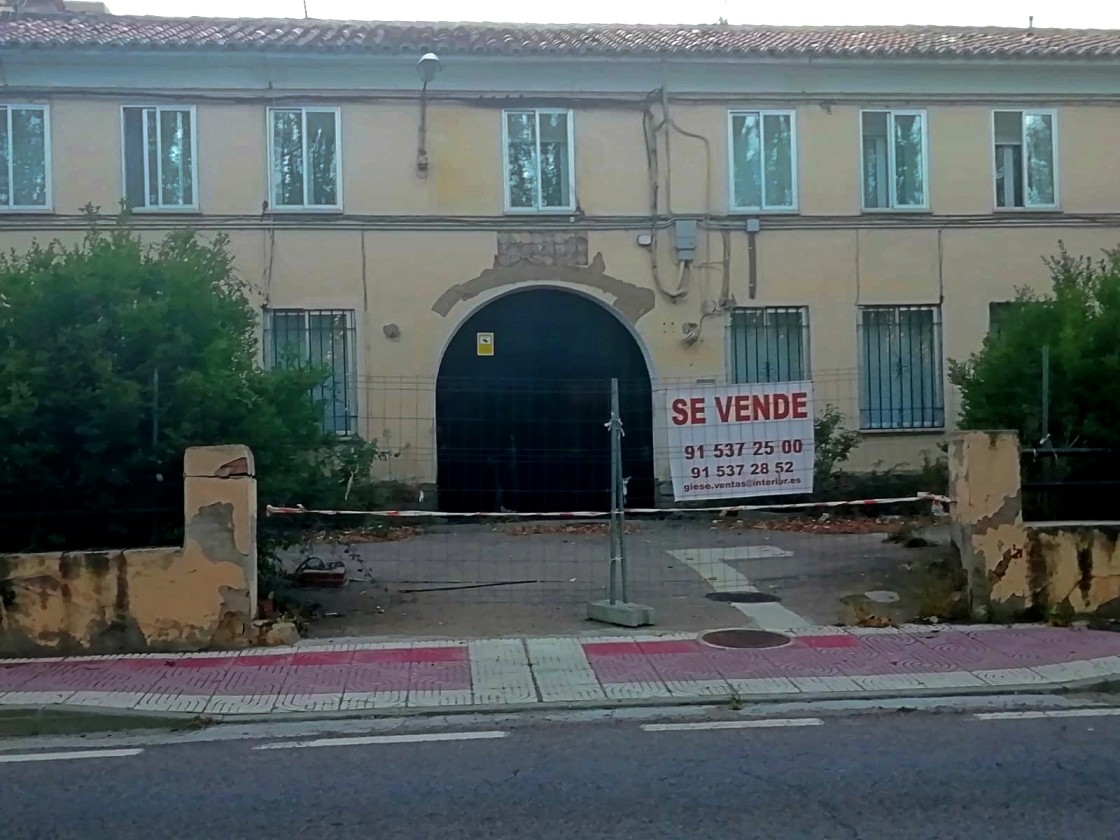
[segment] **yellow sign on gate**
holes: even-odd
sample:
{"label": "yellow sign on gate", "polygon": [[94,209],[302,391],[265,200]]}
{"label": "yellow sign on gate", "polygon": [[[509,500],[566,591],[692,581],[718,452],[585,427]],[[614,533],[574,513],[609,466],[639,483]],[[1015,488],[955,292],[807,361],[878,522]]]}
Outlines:
{"label": "yellow sign on gate", "polygon": [[478,356],[482,356],[489,357],[494,355],[494,334],[491,332],[480,332],[476,334],[476,352]]}

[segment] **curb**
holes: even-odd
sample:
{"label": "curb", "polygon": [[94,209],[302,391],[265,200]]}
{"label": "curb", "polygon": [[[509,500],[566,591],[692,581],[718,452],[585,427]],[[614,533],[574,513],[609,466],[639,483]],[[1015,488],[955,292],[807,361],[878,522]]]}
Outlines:
{"label": "curb", "polygon": [[112,716],[124,719],[151,718],[207,725],[252,724],[461,716],[631,709],[650,709],[695,706],[721,706],[733,703],[756,706],[796,703],[871,701],[896,701],[911,698],[954,698],[1000,696],[1063,695],[1120,691],[1120,677],[1110,676],[1077,680],[1062,684],[1003,686],[963,687],[952,689],[928,688],[913,689],[750,694],[738,695],[730,693],[661,698],[629,698],[613,700],[564,701],[525,703],[456,705],[336,711],[280,712],[260,714],[204,714],[136,710],[67,704],[13,705],[3,709],[29,711],[46,710],[105,717]]}

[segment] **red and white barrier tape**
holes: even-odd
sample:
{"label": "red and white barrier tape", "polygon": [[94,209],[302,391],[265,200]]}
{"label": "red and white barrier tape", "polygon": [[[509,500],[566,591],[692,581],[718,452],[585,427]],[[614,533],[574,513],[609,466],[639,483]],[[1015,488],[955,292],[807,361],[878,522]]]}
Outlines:
{"label": "red and white barrier tape", "polygon": [[[533,518],[572,519],[606,518],[612,514],[608,511],[522,512],[454,512],[411,510],[381,510],[373,511],[308,509],[302,506],[286,507],[268,505],[266,509],[267,515],[372,516],[394,518]],[[919,493],[913,496],[890,498],[763,505],[728,505],[708,507],[678,508],[625,508],[625,515],[654,515],[659,514],[708,512],[721,513],[845,507],[857,507],[916,502],[947,504],[951,501],[948,497],[930,493]]]}

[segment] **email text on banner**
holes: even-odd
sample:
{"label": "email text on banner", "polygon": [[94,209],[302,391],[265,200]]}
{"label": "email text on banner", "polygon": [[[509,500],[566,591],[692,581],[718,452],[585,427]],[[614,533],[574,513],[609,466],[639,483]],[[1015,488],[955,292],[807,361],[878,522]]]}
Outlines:
{"label": "email text on banner", "polygon": [[813,486],[814,444],[814,413],[811,381],[754,385],[704,386],[667,391],[669,446],[674,494],[676,501],[737,498],[812,493]]}

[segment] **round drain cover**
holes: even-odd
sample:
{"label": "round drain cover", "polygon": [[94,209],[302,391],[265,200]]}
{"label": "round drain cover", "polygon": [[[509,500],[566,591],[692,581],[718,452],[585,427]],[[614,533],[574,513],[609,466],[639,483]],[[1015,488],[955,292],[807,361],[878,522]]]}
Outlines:
{"label": "round drain cover", "polygon": [[701,641],[710,645],[723,648],[746,649],[756,649],[780,647],[789,643],[791,639],[783,634],[760,630],[748,629],[728,629],[709,632],[701,635]]}
{"label": "round drain cover", "polygon": [[781,600],[776,596],[768,593],[756,592],[712,592],[705,595],[710,600],[719,602],[742,603],[773,603]]}

